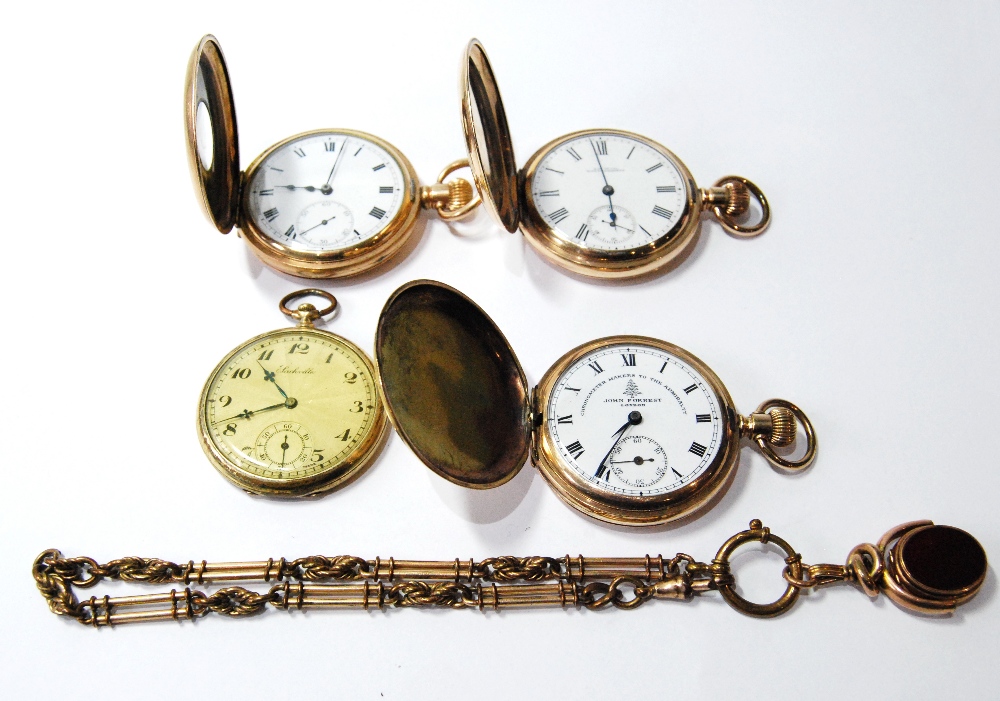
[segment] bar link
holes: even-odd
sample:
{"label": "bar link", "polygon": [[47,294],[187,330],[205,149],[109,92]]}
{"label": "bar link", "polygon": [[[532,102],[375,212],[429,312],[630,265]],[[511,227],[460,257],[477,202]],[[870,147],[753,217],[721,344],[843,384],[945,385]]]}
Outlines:
{"label": "bar link", "polygon": [[[539,607],[636,608],[651,599],[691,600],[694,596],[717,590],[733,608],[752,616],[776,616],[792,606],[802,590],[842,582],[854,582],[872,598],[883,592],[906,608],[926,613],[946,613],[975,596],[986,575],[986,559],[979,543],[963,531],[925,521],[902,525],[888,532],[877,545],[861,544],[852,549],[844,565],[806,565],[791,546],[756,519],[722,545],[712,562],[701,562],[682,552],[666,561],[662,555],[627,558],[568,556],[563,558],[499,556],[481,561],[456,559],[440,561],[363,559],[355,556],[315,556],[296,559],[214,563],[189,561],[184,566],[163,560],[127,557],[101,564],[88,557],[64,558],[58,550],[44,550],[32,564],[33,579],[52,612],[94,627],[159,620],[193,620],[213,613],[234,617],[257,616],[269,606],[282,609],[339,608],[375,609],[427,607],[490,610]],[[909,534],[932,528],[932,536],[957,540],[968,560],[961,588],[941,594],[909,572],[895,548]],[[730,561],[737,548],[757,542],[775,544],[784,554],[786,591],[777,601],[762,604],[748,601],[737,592]],[[88,589],[105,579],[144,584],[183,583],[183,590],[127,597],[94,596],[78,601],[73,588]],[[952,550],[930,552],[955,568]],[[190,583],[225,586],[209,593],[189,588]],[[234,582],[271,584],[264,594]],[[936,541],[929,540],[918,554],[925,554]]]}

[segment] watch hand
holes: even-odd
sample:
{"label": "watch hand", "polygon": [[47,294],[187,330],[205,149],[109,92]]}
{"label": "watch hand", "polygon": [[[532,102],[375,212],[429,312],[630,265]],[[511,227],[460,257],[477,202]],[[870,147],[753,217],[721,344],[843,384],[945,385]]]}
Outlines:
{"label": "watch hand", "polygon": [[613,464],[622,464],[631,463],[641,465],[646,462],[650,462],[654,461],[654,458],[643,458],[637,455],[634,459],[618,461],[613,460],[609,461]]}
{"label": "watch hand", "polygon": [[614,211],[613,204],[611,197],[614,193],[614,189],[609,183],[603,170],[603,166],[600,160],[596,147],[593,142],[593,140],[590,140],[591,146],[598,163],[601,174],[605,184],[601,192],[608,197],[610,209],[611,226],[616,226],[616,222],[617,216]]}
{"label": "watch hand", "polygon": [[214,425],[234,419],[241,418],[248,420],[255,414],[280,408],[282,407],[293,408],[297,405],[297,400],[293,398],[287,398],[284,402],[259,409],[253,410],[245,409],[241,412],[233,416],[212,422]]}
{"label": "watch hand", "polygon": [[344,143],[335,160],[335,162],[329,174],[324,187],[329,188],[332,193],[332,181],[342,156],[347,146],[348,139],[345,139]]}
{"label": "watch hand", "polygon": [[323,219],[320,223],[309,228],[303,231],[299,232],[298,231],[299,235],[303,235],[308,232],[314,229],[327,224],[331,221],[337,217],[331,217],[328,219]]}
{"label": "watch hand", "polygon": [[285,398],[286,402],[289,400],[288,396],[284,390],[276,383],[275,377],[275,373],[269,371],[257,360],[258,364],[264,372],[264,380],[272,382],[281,395]]}
{"label": "watch hand", "polygon": [[[612,221],[600,220],[604,223],[609,223],[612,227],[617,228],[621,228],[626,231],[630,233],[634,233],[634,229],[630,229],[621,225],[617,224],[614,218]],[[612,215],[613,219],[615,216],[613,213]]]}
{"label": "watch hand", "polygon": [[308,186],[282,185],[275,185],[274,188],[281,188],[289,190],[304,190],[312,192],[318,191],[325,195],[328,195],[332,193],[332,188],[329,184],[325,184],[318,187],[310,185]]}
{"label": "watch hand", "polygon": [[601,461],[595,474],[595,477],[600,478],[604,476],[608,469],[606,463],[611,454],[626,431],[632,425],[641,424],[642,418],[640,411],[633,411],[629,413],[627,422],[613,434],[614,442],[608,452]]}
{"label": "watch hand", "polygon": [[289,446],[287,442],[287,434],[286,434],[283,441],[281,445],[282,451],[282,458],[281,465],[284,466],[285,464],[285,458],[286,452]]}

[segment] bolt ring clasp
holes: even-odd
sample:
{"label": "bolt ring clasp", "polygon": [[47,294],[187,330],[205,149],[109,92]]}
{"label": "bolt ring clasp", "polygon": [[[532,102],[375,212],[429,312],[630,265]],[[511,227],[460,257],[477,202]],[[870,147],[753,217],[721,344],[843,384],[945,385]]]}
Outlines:
{"label": "bolt ring clasp", "polygon": [[[774,543],[787,554],[785,560],[787,573],[796,580],[801,579],[802,573],[801,556],[783,539],[770,533],[770,529],[763,527],[762,522],[756,519],[750,522],[750,528],[735,535],[725,542],[716,555],[714,562],[721,565],[725,570],[729,570],[729,561],[734,552],[743,545],[751,542]],[[760,604],[749,601],[735,591],[734,581],[719,583],[717,589],[730,606],[745,614],[758,617],[772,617],[781,614],[794,604],[800,593],[799,588],[789,583],[781,597],[771,603]]]}
{"label": "bolt ring clasp", "polygon": [[[442,219],[449,220],[456,220],[465,217],[481,204],[481,197],[477,192],[468,202],[461,206],[451,210],[447,205],[438,206],[438,214]],[[442,170],[437,179],[437,184],[446,184],[445,179],[455,171],[470,167],[469,159],[459,159],[450,163]]]}
{"label": "bolt ring clasp", "polygon": [[[328,315],[334,311],[338,305],[336,298],[327,291],[316,288],[308,288],[289,293],[280,300],[279,307],[284,314],[298,321],[300,326],[311,327],[313,322],[317,319]],[[309,303],[300,304],[294,311],[287,305],[293,300],[310,296],[320,297],[329,303],[327,307],[320,309]]]}
{"label": "bolt ring clasp", "polygon": [[721,226],[732,235],[743,238],[750,238],[762,234],[769,225],[771,218],[771,212],[767,198],[762,191],[756,184],[744,177],[732,175],[721,178],[714,183],[714,187],[724,187],[729,184],[741,184],[747,188],[760,205],[762,210],[760,220],[752,225],[740,225],[733,216],[727,214],[723,206],[717,205],[713,207],[713,211]]}
{"label": "bolt ring clasp", "polygon": [[795,404],[786,400],[774,398],[766,400],[759,405],[755,411],[757,413],[766,413],[770,409],[780,407],[789,410],[802,427],[806,435],[806,451],[798,460],[790,460],[777,454],[765,436],[757,435],[754,439],[766,459],[774,465],[789,470],[801,470],[806,468],[811,464],[815,457],[817,449],[817,441],[814,428],[811,422],[804,412]]}

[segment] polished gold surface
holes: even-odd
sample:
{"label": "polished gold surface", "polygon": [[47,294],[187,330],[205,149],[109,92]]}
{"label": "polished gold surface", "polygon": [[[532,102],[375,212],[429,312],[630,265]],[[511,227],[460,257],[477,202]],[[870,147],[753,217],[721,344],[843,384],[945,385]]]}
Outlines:
{"label": "polished gold surface", "polygon": [[469,182],[461,178],[456,178],[447,182],[448,176],[460,169],[470,167],[469,159],[459,159],[446,166],[439,175],[435,184],[421,188],[421,207],[426,208],[434,208],[442,219],[448,221],[461,219],[472,213],[477,206],[481,203],[481,199]]}
{"label": "polished gold surface", "polygon": [[467,46],[462,67],[462,123],[475,184],[491,216],[510,233],[515,232],[521,219],[521,210],[517,185],[518,173],[505,111],[499,89],[485,49],[478,40],[472,39]]}
{"label": "polished gold surface", "polygon": [[269,156],[290,142],[309,136],[322,135],[344,135],[375,144],[386,151],[403,173],[402,202],[399,209],[377,234],[348,248],[329,251],[306,251],[296,250],[273,239],[260,229],[249,212],[250,190],[244,188],[239,227],[255,255],[271,267],[292,275],[309,278],[349,277],[369,271],[392,259],[405,246],[420,208],[418,198],[418,181],[415,169],[401,152],[385,140],[362,131],[343,129],[321,129],[294,135],[275,144],[266,150],[249,165],[243,178],[244,182],[252,181],[258,169],[263,166]]}
{"label": "polished gold surface", "polygon": [[[932,521],[915,521],[895,528],[883,535],[877,546],[884,559],[884,570],[880,584],[887,595],[897,604],[909,610],[927,614],[950,613],[959,605],[971,599],[981,588],[988,570],[986,555],[980,544],[969,534],[951,527],[937,526]],[[965,563],[956,563],[953,550],[942,557],[941,553],[934,553],[939,561],[934,567],[941,573],[959,564],[963,565],[959,582],[948,587],[934,586],[916,576],[910,571],[914,563],[907,556],[906,547],[909,540],[921,535],[933,535],[935,531],[941,532],[954,531],[964,536],[963,553]],[[954,580],[953,576],[944,580]]]}
{"label": "polished gold surface", "polygon": [[[770,224],[771,218],[770,206],[764,193],[756,184],[741,176],[727,176],[718,180],[712,189],[702,191],[703,202],[711,208],[721,226],[730,234],[743,238],[750,238],[762,234]],[[751,193],[761,207],[761,217],[753,224],[739,223],[738,219],[748,211]]]}
{"label": "polished gold surface", "polygon": [[[691,516],[706,508],[730,479],[738,462],[740,437],[755,440],[769,461],[787,469],[804,469],[816,453],[815,435],[808,418],[797,406],[783,400],[768,400],[750,417],[741,417],[723,383],[705,363],[684,349],[659,339],[630,335],[599,338],[572,349],[548,369],[529,396],[526,378],[512,348],[489,316],[468,297],[445,284],[420,279],[399,288],[386,303],[380,315],[375,344],[376,370],[390,420],[402,438],[427,467],[454,483],[473,488],[495,487],[514,477],[528,457],[558,496],[567,504],[589,516],[618,525],[643,526],[659,524]],[[646,346],[664,351],[690,365],[709,385],[721,412],[720,447],[709,465],[695,479],[672,492],[657,494],[624,494],[602,489],[582,477],[560,454],[545,415],[552,391],[568,368],[593,351],[618,344]],[[794,462],[777,455],[773,448],[793,445],[797,422],[807,430],[805,456]]]}
{"label": "polished gold surface", "polygon": [[[337,308],[336,298],[321,289],[305,289],[286,295],[278,305],[282,312],[298,321],[298,327],[267,332],[244,342],[223,358],[207,379],[199,400],[198,429],[201,446],[214,467],[232,483],[252,494],[285,497],[312,496],[343,487],[361,475],[380,453],[387,435],[387,421],[378,393],[374,367],[362,350],[344,338],[315,328],[313,322]],[[307,302],[290,308],[291,300],[318,296],[328,303],[322,310]]]}
{"label": "polished gold surface", "polygon": [[453,288],[433,281],[417,280],[401,287],[387,300],[379,319],[374,348],[379,380],[390,419],[402,438],[428,467],[451,482],[474,488],[489,488],[507,482],[521,469],[528,455],[527,381],[508,342],[492,320],[471,300]]}
{"label": "polished gold surface", "polygon": [[[533,459],[542,475],[561,499],[581,512],[607,522],[623,525],[642,526],[670,522],[696,514],[710,503],[715,496],[728,482],[739,460],[739,438],[746,437],[756,441],[767,459],[773,464],[789,469],[803,469],[811,463],[816,453],[815,435],[810,421],[798,407],[784,400],[768,400],[750,418],[740,416],[729,393],[719,378],[703,361],[684,349],[662,340],[640,336],[626,335],[596,339],[569,351],[545,373],[535,390],[535,412],[548,405],[548,397],[561,376],[578,360],[603,347],[619,344],[645,345],[665,351],[687,363],[705,378],[717,400],[723,417],[723,431],[719,439],[721,447],[712,462],[697,478],[678,490],[662,495],[618,495],[596,488],[565,463],[558,451],[544,416],[536,416]],[[806,429],[807,443],[804,457],[794,462],[778,456],[772,446],[787,446],[794,443],[796,414]]]}
{"label": "polished gold surface", "polygon": [[[818,446],[814,428],[808,417],[798,406],[786,400],[776,398],[763,401],[751,416],[742,418],[740,431],[745,436],[750,438],[756,442],[761,452],[771,464],[789,470],[802,470],[811,465],[816,455]],[[795,441],[795,436],[798,426],[802,427],[806,437],[806,445],[803,455],[796,459],[790,459],[778,454],[773,448],[791,446]],[[765,426],[762,421],[764,414],[769,418]]]}
{"label": "polished gold surface", "polygon": [[[905,608],[922,613],[947,613],[977,594],[986,572],[985,554],[977,541],[962,530],[919,522],[892,530],[893,542],[913,529],[943,528],[963,534],[970,546],[957,552],[936,552],[947,564],[982,574],[965,588],[963,596],[935,602],[914,591],[909,581],[877,577],[885,546],[862,545],[853,549],[846,565],[804,565],[798,552],[755,518],[747,529],[727,539],[711,562],[700,562],[683,552],[668,560],[661,555],[625,558],[566,556],[561,558],[504,556],[479,560],[418,561],[344,556],[215,563],[190,561],[183,564],[157,559],[128,557],[102,564],[88,557],[65,558],[57,549],[43,551],[33,562],[32,577],[52,612],[96,628],[138,622],[196,619],[214,613],[240,618],[260,614],[269,606],[281,609],[374,609],[415,607],[492,610],[511,608],[569,607],[634,609],[653,599],[687,601],[715,590],[737,611],[755,617],[771,617],[785,612],[795,603],[801,590],[841,582],[854,582],[873,597],[881,590]],[[774,602],[758,604],[738,594],[731,560],[737,549],[751,543],[774,544],[785,553],[785,592]],[[134,596],[77,598],[74,588],[88,589],[105,580],[155,585],[184,584],[184,590]],[[235,583],[275,583],[265,592],[258,592]],[[224,585],[210,593],[189,588],[192,583],[202,586]],[[893,558],[896,545],[891,545],[885,560]]]}
{"label": "polished gold surface", "polygon": [[[240,182],[238,138],[234,102],[225,60],[217,40],[211,35],[206,35],[199,42],[192,54],[187,68],[185,84],[185,124],[188,159],[191,173],[203,212],[221,233],[228,233],[236,225]],[[210,132],[201,134],[200,138],[210,140],[210,162],[205,163],[199,152],[198,109],[205,109],[210,120]],[[207,151],[206,144],[200,144]]]}
{"label": "polished gold surface", "polygon": [[[534,249],[551,263],[583,276],[601,278],[629,278],[649,274],[677,263],[690,251],[697,239],[700,217],[705,208],[713,212],[722,227],[733,236],[750,237],[763,233],[770,221],[770,207],[762,191],[752,182],[739,176],[726,176],[709,189],[699,190],[692,175],[679,158],[663,146],[641,135],[613,129],[595,129],[579,131],[556,138],[537,150],[519,172],[515,159],[509,127],[495,75],[482,43],[473,38],[467,46],[462,67],[462,123],[475,184],[493,218],[510,233],[520,229]],[[658,238],[640,246],[616,251],[591,249],[557,234],[541,215],[532,193],[532,183],[540,163],[553,151],[572,139],[595,134],[618,135],[641,141],[661,154],[676,167],[685,184],[687,195],[685,206],[674,227]],[[750,209],[751,195],[757,199],[762,210],[760,220],[750,225],[740,221]]]}
{"label": "polished gold surface", "polygon": [[[701,200],[695,195],[698,191],[692,175],[680,159],[665,147],[645,137],[629,132],[610,129],[594,129],[573,132],[553,140],[538,149],[529,159],[522,172],[520,198],[523,203],[520,227],[527,240],[537,252],[552,263],[584,276],[602,278],[626,278],[647,274],[669,265],[687,252],[696,241],[701,211]],[[638,140],[650,146],[676,167],[685,184],[687,198],[674,226],[662,236],[641,246],[617,251],[595,250],[580,246],[558,235],[540,214],[532,192],[532,183],[539,165],[549,153],[567,142],[578,138],[598,134],[618,135]]]}
{"label": "polished gold surface", "polygon": [[[414,229],[414,223],[421,206],[421,190],[415,169],[400,151],[384,140],[361,131],[345,129],[321,129],[296,134],[273,145],[256,158],[241,175],[240,171],[235,107],[228,70],[218,40],[207,34],[195,48],[188,65],[185,92],[185,119],[188,157],[202,209],[220,232],[227,233],[236,226],[254,254],[267,265],[284,273],[305,278],[342,278],[366,273],[389,261],[403,249]],[[345,135],[377,145],[388,153],[403,174],[402,203],[393,217],[374,235],[347,248],[315,251],[299,250],[279,242],[262,231],[250,213],[250,183],[269,156],[292,141],[315,135]],[[423,205],[434,210],[445,220],[459,219],[471,213],[480,202],[467,181],[456,179],[447,184],[447,196],[430,185]],[[199,104],[207,110],[211,121],[212,160],[206,164],[199,154],[199,138],[208,138],[198,131]],[[447,167],[439,183],[451,172],[466,165],[466,161],[456,161]]]}
{"label": "polished gold surface", "polygon": [[719,441],[721,446],[715,458],[701,475],[680,489],[666,494],[641,496],[616,494],[599,489],[585,480],[561,458],[550,429],[550,424],[543,415],[536,420],[537,465],[541,474],[563,501],[581,512],[607,522],[623,525],[640,526],[669,522],[697,512],[725,485],[739,457],[739,418],[732,399],[722,382],[709,367],[692,354],[674,344],[648,337],[623,335],[596,339],[570,350],[545,373],[535,390],[540,408],[547,406],[549,396],[561,376],[581,358],[603,347],[620,344],[646,345],[665,351],[687,363],[705,378],[717,400],[722,414],[723,427]]}

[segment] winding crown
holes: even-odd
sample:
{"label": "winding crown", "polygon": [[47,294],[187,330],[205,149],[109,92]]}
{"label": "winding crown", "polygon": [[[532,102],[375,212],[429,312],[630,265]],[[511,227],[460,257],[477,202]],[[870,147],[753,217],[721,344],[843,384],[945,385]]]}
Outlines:
{"label": "winding crown", "polygon": [[782,447],[790,445],[794,442],[797,430],[797,422],[793,413],[789,409],[782,407],[775,407],[768,411],[768,415],[771,417],[772,425],[771,433],[768,440],[773,446]]}
{"label": "winding crown", "polygon": [[750,204],[750,192],[746,185],[740,182],[729,182],[724,186],[726,191],[726,198],[725,213],[729,216],[734,217],[743,215],[749,210]]}

